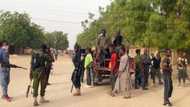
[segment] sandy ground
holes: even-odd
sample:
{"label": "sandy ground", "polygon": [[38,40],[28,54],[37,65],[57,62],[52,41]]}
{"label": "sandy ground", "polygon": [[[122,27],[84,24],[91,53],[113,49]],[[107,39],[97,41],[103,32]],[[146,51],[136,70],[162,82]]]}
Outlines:
{"label": "sandy ground", "polygon": [[[73,97],[71,93],[70,92],[71,85],[70,78],[72,71],[73,67],[71,61],[69,57],[60,57],[59,59],[54,65],[53,75],[51,75],[50,81],[52,85],[48,87],[47,91],[46,98],[50,100],[51,102],[47,104],[39,105],[42,107],[164,107],[162,106],[163,100],[163,87],[161,86],[149,86],[150,90],[149,90],[145,92],[141,90],[137,90],[133,91],[133,98],[131,99],[125,99],[124,100],[122,96],[115,97],[111,97],[110,94],[110,87],[108,86],[100,86],[93,88],[86,88],[83,84],[82,91],[82,96],[80,97]],[[33,100],[31,94],[29,98],[25,98],[25,94],[27,86],[29,82],[29,78],[28,77],[29,71],[25,71],[20,69],[12,69],[11,76],[11,81],[9,91],[10,95],[14,98],[13,102],[9,103],[3,100],[0,100],[0,107],[32,107]],[[174,107],[190,107],[190,85],[186,87],[178,87],[175,83],[174,87],[174,91],[173,95],[172,100]],[[30,61],[30,57],[28,56],[12,56],[11,58],[11,62],[19,65],[25,67],[29,68]]]}

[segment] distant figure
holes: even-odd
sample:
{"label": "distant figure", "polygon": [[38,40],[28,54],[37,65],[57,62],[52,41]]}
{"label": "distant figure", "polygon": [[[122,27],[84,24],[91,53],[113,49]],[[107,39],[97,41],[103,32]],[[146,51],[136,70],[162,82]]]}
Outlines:
{"label": "distant figure", "polygon": [[172,74],[172,69],[171,58],[171,54],[170,50],[166,50],[165,52],[165,56],[162,62],[163,79],[164,81],[164,104],[162,105],[167,105],[172,106],[172,105],[169,99],[172,95],[173,89]]}
{"label": "distant figure", "polygon": [[143,90],[147,90],[148,88],[147,89],[148,85],[149,73],[151,63],[151,59],[149,55],[148,54],[148,49],[146,49],[145,48],[144,53],[141,57],[141,76],[142,88]]}
{"label": "distant figure", "polygon": [[58,58],[58,50],[56,49],[54,49],[55,53],[55,60],[59,59]]}
{"label": "distant figure", "polygon": [[182,55],[178,58],[177,63],[178,77],[179,87],[181,84],[181,80],[183,80],[183,84],[185,87],[186,79],[188,79],[187,68],[188,62],[186,56],[186,55],[184,52],[183,55]]}
{"label": "distant figure", "polygon": [[135,67],[136,65],[135,70],[135,89],[138,89],[141,85],[141,54],[140,56],[141,50],[139,49],[136,50],[135,63]]}
{"label": "distant figure", "polygon": [[160,85],[164,83],[161,81],[161,74],[160,69],[161,59],[159,51],[158,54],[157,52],[155,57],[153,53],[152,56],[152,60],[151,58],[152,62],[151,73],[152,81],[153,79],[153,84],[155,84],[155,80],[157,76]]}
{"label": "distant figure", "polygon": [[124,98],[131,98],[131,91],[132,85],[130,76],[129,65],[129,57],[125,50],[125,47],[122,47],[120,51],[121,57],[119,66],[118,75],[114,89],[112,92],[112,96],[114,96],[118,93],[121,92],[123,94]]}

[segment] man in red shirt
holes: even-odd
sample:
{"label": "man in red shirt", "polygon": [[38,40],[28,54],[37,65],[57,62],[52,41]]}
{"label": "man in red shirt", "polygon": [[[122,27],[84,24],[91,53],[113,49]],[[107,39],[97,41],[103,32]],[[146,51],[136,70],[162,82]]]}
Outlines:
{"label": "man in red shirt", "polygon": [[114,49],[114,47],[112,44],[109,48],[109,50],[111,54],[111,58],[110,62],[111,66],[111,81],[112,91],[114,88],[117,77],[118,65],[118,56]]}

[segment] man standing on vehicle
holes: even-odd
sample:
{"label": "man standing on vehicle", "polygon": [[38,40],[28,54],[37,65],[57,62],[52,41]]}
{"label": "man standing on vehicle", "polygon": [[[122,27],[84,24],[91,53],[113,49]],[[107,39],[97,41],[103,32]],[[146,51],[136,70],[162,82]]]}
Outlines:
{"label": "man standing on vehicle", "polygon": [[107,34],[105,29],[102,29],[100,33],[97,38],[97,44],[96,42],[97,50],[97,55],[99,56],[98,60],[99,58],[100,65],[102,68],[105,64],[106,54],[107,54],[106,49],[108,45],[108,43]]}

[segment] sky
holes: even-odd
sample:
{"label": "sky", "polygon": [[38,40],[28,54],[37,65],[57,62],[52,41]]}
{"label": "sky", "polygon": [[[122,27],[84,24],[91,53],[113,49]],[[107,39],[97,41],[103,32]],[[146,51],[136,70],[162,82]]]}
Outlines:
{"label": "sky", "polygon": [[54,31],[63,31],[64,33],[68,33],[68,38],[70,43],[68,48],[72,49],[76,41],[76,35],[82,31],[81,22],[88,18],[88,14],[89,12],[94,13],[96,18],[98,18],[99,14],[98,10],[99,6],[105,7],[106,6],[110,4],[110,0],[0,0],[0,10],[11,11],[25,12],[29,14],[33,22],[42,26],[46,32],[47,31],[51,32]]}

